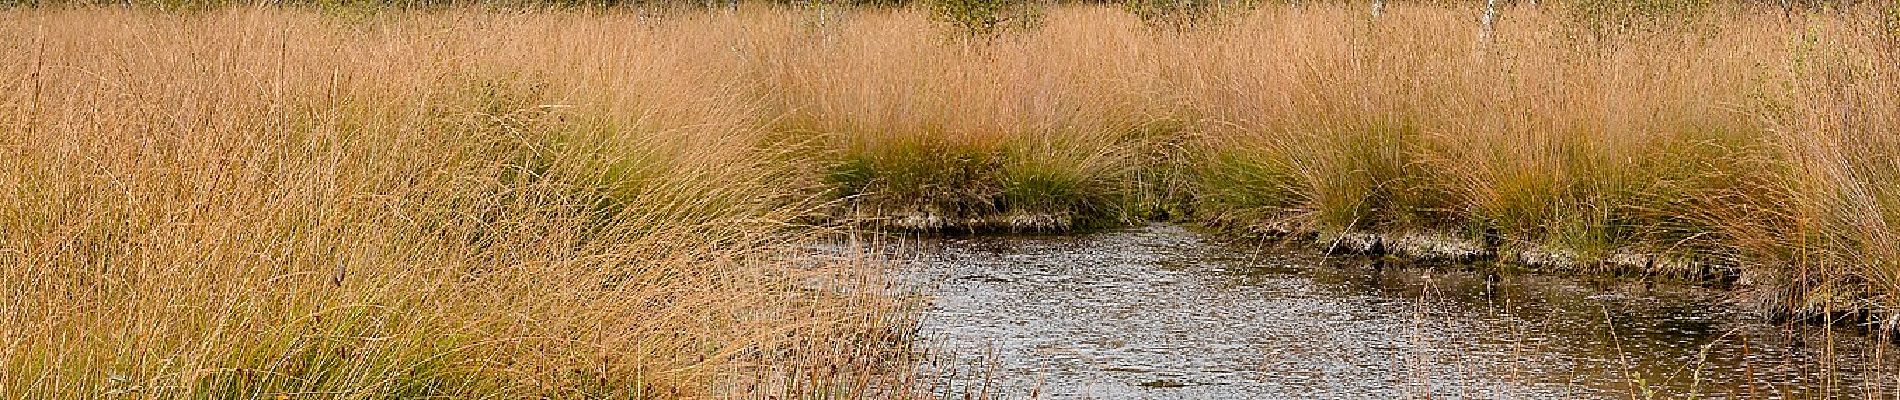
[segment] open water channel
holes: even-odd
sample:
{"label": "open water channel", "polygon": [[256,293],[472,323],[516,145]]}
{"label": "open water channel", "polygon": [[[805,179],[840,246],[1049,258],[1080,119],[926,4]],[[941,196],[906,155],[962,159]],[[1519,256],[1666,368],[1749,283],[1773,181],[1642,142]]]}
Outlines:
{"label": "open water channel", "polygon": [[985,236],[925,238],[904,243],[900,278],[931,301],[923,319],[922,339],[940,355],[925,367],[941,394],[959,398],[1133,399],[1646,398],[1893,398],[1900,383],[1900,365],[1884,343],[1844,329],[1767,322],[1730,311],[1720,290],[1627,281],[1599,282],[1543,275],[1496,275],[1467,268],[1371,268],[1362,260],[1326,260],[1313,252],[1219,243],[1176,225],[1153,226],[1073,236]]}

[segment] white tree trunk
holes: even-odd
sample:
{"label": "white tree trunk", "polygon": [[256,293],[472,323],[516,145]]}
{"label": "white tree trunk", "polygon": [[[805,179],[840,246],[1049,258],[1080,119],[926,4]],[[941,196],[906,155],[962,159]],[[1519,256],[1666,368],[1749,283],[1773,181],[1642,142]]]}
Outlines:
{"label": "white tree trunk", "polygon": [[1481,42],[1489,42],[1493,34],[1494,24],[1497,17],[1497,10],[1496,6],[1497,0],[1486,0],[1484,13],[1481,22],[1482,25],[1480,35]]}
{"label": "white tree trunk", "polygon": [[1386,4],[1386,0],[1373,0],[1371,14],[1374,19],[1379,18],[1382,14]]}

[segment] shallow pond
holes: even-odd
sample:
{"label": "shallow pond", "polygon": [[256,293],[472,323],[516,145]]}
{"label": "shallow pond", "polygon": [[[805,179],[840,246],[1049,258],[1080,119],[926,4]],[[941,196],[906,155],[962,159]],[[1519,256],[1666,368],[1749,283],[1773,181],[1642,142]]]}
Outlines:
{"label": "shallow pond", "polygon": [[1355,260],[1325,260],[1310,252],[1222,245],[1175,225],[1153,225],[1141,228],[1076,236],[923,238],[905,243],[903,279],[932,300],[923,318],[923,340],[941,354],[924,368],[943,394],[958,398],[1262,399],[1283,398],[1865,398],[1891,398],[1900,380],[1895,360],[1875,339],[1816,328],[1765,323],[1726,311],[1718,292],[1689,287],[1586,281],[1538,275],[1494,276],[1451,268],[1370,268]]}

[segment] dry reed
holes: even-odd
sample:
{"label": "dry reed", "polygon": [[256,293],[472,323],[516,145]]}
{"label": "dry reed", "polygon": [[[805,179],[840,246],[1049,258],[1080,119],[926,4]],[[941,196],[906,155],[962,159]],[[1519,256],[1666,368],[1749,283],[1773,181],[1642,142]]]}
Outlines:
{"label": "dry reed", "polygon": [[[342,396],[423,394],[586,395],[718,394],[717,377],[754,362],[816,363],[868,371],[895,346],[885,332],[904,325],[896,302],[863,292],[878,286],[862,259],[814,268],[786,249],[806,240],[797,223],[827,216],[1008,215],[1061,228],[1177,217],[1231,228],[1310,232],[1423,230],[1510,237],[1507,246],[1556,248],[1585,260],[1630,251],[1732,264],[1753,305],[1790,316],[1859,312],[1891,326],[1900,320],[1900,103],[1900,18],[1883,4],[1788,15],[1727,4],[1606,24],[1587,7],[1506,7],[1493,33],[1479,35],[1473,6],[1392,4],[1375,20],[1359,6],[1261,6],[1191,29],[1156,27],[1111,6],[1051,8],[1042,24],[977,42],[933,24],[923,8],[805,9],[761,5],[672,14],[620,9],[358,11],[308,7],[228,7],[178,13],[120,8],[6,9],[0,20],[0,253],[6,297],[0,305],[0,389],[9,394],[134,392],[159,394],[333,392]],[[850,290],[812,289],[811,276],[831,276]]]}

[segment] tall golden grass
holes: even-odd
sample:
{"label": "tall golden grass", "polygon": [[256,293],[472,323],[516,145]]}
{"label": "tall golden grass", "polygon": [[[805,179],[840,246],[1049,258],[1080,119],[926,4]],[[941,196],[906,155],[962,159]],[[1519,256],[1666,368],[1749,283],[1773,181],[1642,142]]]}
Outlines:
{"label": "tall golden grass", "polygon": [[[1395,7],[1375,22],[1350,9],[1275,10],[1252,15],[1205,46],[1168,45],[1192,76],[1181,104],[1201,121],[1207,149],[1196,200],[1203,218],[1274,222],[1297,230],[1346,231],[1440,230],[1476,236],[1490,230],[1512,239],[1506,246],[1555,248],[1576,256],[1584,267],[1617,252],[1661,254],[1732,266],[1761,309],[1785,315],[1823,315],[1845,310],[1882,310],[1876,321],[1894,321],[1897,298],[1890,226],[1900,214],[1895,195],[1895,86],[1900,80],[1893,5],[1791,15],[1720,4],[1697,13],[1647,19],[1607,33],[1573,8],[1511,8],[1490,38],[1477,33],[1469,10],[1441,7]],[[1676,273],[1668,263],[1655,263],[1647,273]]]}
{"label": "tall golden grass", "polygon": [[833,183],[862,206],[889,214],[1055,213],[1081,224],[1180,216],[1228,227],[1281,232],[1426,231],[1506,238],[1504,247],[1557,254],[1583,272],[1622,253],[1660,255],[1636,266],[1644,273],[1706,276],[1709,272],[1672,259],[1714,264],[1750,289],[1743,298],[1777,314],[1814,316],[1845,310],[1887,310],[1876,320],[1895,321],[1894,263],[1889,227],[1900,214],[1894,199],[1894,86],[1899,78],[1900,5],[1876,4],[1793,13],[1732,2],[1646,7],[1557,2],[1544,6],[1509,6],[1491,34],[1480,33],[1478,6],[1394,4],[1375,20],[1362,6],[1270,6],[1208,18],[1193,29],[1154,25],[1114,7],[1073,6],[1051,9],[1042,25],[976,43],[936,26],[917,10],[874,10],[832,19],[801,46],[771,49],[759,84],[784,118],[775,130],[829,140]]}
{"label": "tall golden grass", "polygon": [[0,300],[0,392],[10,395],[333,393],[345,397],[442,394],[468,396],[703,396],[755,391],[766,381],[831,395],[865,395],[870,374],[820,385],[735,371],[874,371],[901,355],[902,303],[880,295],[870,258],[815,259],[794,250],[815,236],[800,224],[841,215],[1055,215],[1063,227],[1177,217],[1237,229],[1314,232],[1423,230],[1509,237],[1508,246],[1559,248],[1587,259],[1630,250],[1733,264],[1756,307],[1796,316],[1860,311],[1891,325],[1900,306],[1900,72],[1899,17],[1882,5],[1790,15],[1731,5],[1608,27],[1563,4],[1505,8],[1493,35],[1479,35],[1476,6],[1391,4],[1377,20],[1357,5],[1261,6],[1187,29],[1152,26],[1116,7],[1066,6],[1048,10],[1043,24],[979,42],[934,24],[924,7],[847,10],[746,5],[740,9],[659,14],[620,9],[367,11],[288,7],[232,7],[177,13],[118,8],[54,8],[0,10],[0,257],[5,300]]}
{"label": "tall golden grass", "polygon": [[463,12],[379,15],[353,20],[299,10],[233,8],[188,15],[111,9],[6,11],[1,21],[5,95],[0,104],[0,288],[0,398],[292,398],[475,397],[637,398],[864,393],[877,368],[902,368],[903,304],[884,296],[869,257],[807,258],[788,226],[817,206],[815,168],[783,160],[743,79],[747,54],[730,50],[748,40],[792,40],[740,35],[749,24],[729,20],[677,21],[658,26],[616,16]]}

